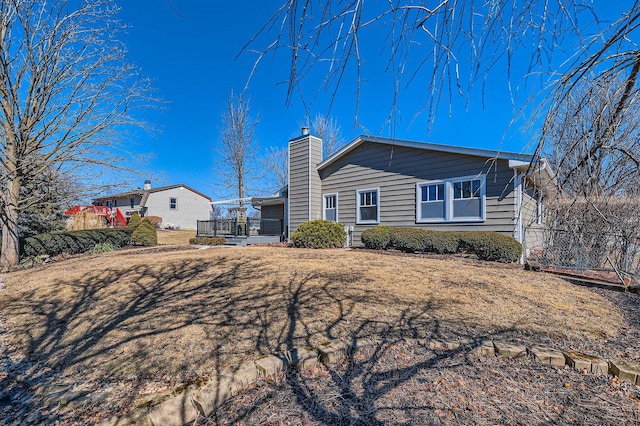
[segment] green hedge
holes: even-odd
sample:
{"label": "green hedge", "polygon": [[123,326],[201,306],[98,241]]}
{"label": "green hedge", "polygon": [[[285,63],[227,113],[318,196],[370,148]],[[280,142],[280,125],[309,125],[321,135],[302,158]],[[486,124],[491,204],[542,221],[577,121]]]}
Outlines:
{"label": "green hedge", "polygon": [[495,261],[506,263],[519,261],[522,251],[522,246],[514,238],[500,233],[483,231],[471,232],[458,232],[427,230],[419,228],[412,228],[377,226],[364,231],[361,235],[361,240],[366,248],[379,250],[394,249],[409,252],[422,252],[444,254],[467,252],[475,254],[480,260]]}
{"label": "green hedge", "polygon": [[154,226],[151,222],[147,221],[142,221],[133,231],[131,235],[131,241],[134,245],[149,246],[157,245],[157,232]]}
{"label": "green hedge", "polygon": [[476,254],[481,260],[494,261],[506,263],[517,262],[520,258],[522,254],[522,245],[512,237],[502,234],[494,232],[460,232],[460,245],[463,250]]}
{"label": "green hedge", "polygon": [[291,236],[291,242],[294,247],[303,248],[336,248],[343,247],[346,239],[346,232],[343,225],[335,222],[324,220],[313,220],[301,224]]}
{"label": "green hedge", "polygon": [[55,256],[64,253],[73,254],[86,252],[91,250],[98,244],[108,243],[115,247],[122,247],[130,244],[132,230],[124,228],[117,228],[115,229],[103,229],[76,231],[71,231],[36,235],[31,237],[24,238],[21,242],[21,248],[20,252],[22,257],[32,257],[44,255]]}
{"label": "green hedge", "polygon": [[226,240],[224,237],[196,237],[189,240],[189,244],[200,245],[220,245],[225,244]]}
{"label": "green hedge", "polygon": [[392,237],[394,232],[394,228],[389,226],[376,226],[366,230],[362,232],[361,236],[361,240],[364,245],[368,248],[378,250],[386,250],[390,246]]}

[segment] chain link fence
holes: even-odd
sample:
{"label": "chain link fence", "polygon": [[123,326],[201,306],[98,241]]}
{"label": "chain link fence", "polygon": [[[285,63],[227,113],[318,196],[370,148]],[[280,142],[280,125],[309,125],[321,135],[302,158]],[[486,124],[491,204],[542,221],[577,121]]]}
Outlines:
{"label": "chain link fence", "polygon": [[612,197],[563,199],[559,198],[547,204],[544,213],[543,226],[527,226],[528,239],[540,243],[528,255],[542,266],[573,270],[577,272],[596,271],[613,271],[619,276],[640,277],[640,200],[635,197],[616,196]]}

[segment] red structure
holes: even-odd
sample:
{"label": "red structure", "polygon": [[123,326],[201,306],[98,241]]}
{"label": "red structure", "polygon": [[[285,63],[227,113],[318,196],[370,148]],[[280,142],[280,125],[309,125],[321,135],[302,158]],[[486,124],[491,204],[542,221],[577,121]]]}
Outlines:
{"label": "red structure", "polygon": [[89,212],[106,218],[108,223],[110,227],[126,227],[127,223],[127,220],[125,216],[119,208],[116,208],[113,210],[106,206],[95,206],[92,205],[88,206],[75,206],[65,211],[65,215],[73,215],[77,214],[81,212]]}

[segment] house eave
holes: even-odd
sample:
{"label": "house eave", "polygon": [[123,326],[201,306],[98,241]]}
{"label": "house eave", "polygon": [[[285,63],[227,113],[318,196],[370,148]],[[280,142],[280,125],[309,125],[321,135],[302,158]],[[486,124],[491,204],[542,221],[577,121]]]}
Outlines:
{"label": "house eave", "polygon": [[492,158],[524,162],[528,163],[533,159],[533,155],[501,151],[445,145],[423,142],[418,142],[399,139],[372,137],[360,135],[350,143],[327,158],[317,165],[317,169],[321,170],[364,143],[369,142],[424,150],[460,154],[488,158]]}

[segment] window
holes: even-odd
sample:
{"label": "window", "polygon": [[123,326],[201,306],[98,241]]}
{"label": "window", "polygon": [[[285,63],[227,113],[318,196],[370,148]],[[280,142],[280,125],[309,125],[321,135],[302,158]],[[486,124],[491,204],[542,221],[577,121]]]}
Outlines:
{"label": "window", "polygon": [[177,198],[172,198],[174,197],[170,198],[169,208],[172,210],[176,210],[177,208]]}
{"label": "window", "polygon": [[324,202],[323,211],[323,219],[331,221],[336,222],[338,221],[337,214],[337,194],[325,194],[323,197],[323,204]]}
{"label": "window", "polygon": [[133,208],[134,208],[135,203],[135,199],[134,198],[130,198],[130,207]]}
{"label": "window", "polygon": [[357,200],[357,224],[375,224],[379,223],[379,188],[371,189],[358,190],[356,194]]}
{"label": "window", "polygon": [[481,221],[485,220],[485,180],[484,175],[471,177],[457,178],[439,181],[419,182],[416,188],[416,222],[420,223],[439,222],[452,222]]}
{"label": "window", "polygon": [[421,194],[420,195],[420,211],[419,218],[425,220],[445,220],[445,183],[435,183],[433,184],[426,184],[420,187]]}
{"label": "window", "polygon": [[480,179],[475,179],[471,180],[463,180],[453,182],[453,205],[452,220],[460,219],[462,220],[473,219],[477,219],[482,217],[482,201],[480,191],[482,187],[482,183]]}

